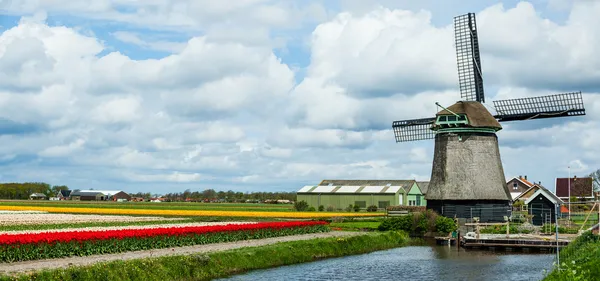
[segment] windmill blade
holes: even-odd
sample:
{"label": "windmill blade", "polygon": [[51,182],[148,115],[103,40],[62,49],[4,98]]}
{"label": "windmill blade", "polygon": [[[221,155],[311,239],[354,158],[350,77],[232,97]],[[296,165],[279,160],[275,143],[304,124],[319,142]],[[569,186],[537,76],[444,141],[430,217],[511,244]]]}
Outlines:
{"label": "windmill blade", "polygon": [[476,22],[474,12],[454,17],[455,39],[455,44],[457,59],[459,82],[459,87],[462,99],[469,101],[477,101],[483,103],[485,102],[483,85],[483,81],[480,54],[477,31]]}
{"label": "windmill blade", "polygon": [[545,96],[504,100],[498,100],[493,102],[497,113],[495,117],[499,122],[508,121],[525,120],[547,118],[560,117],[577,116],[586,115],[581,92],[574,92],[568,93]]}
{"label": "windmill blade", "polygon": [[402,142],[422,140],[429,139],[433,139],[435,136],[435,131],[430,130],[431,126],[435,120],[435,117],[431,118],[426,118],[396,121],[393,122],[393,128],[396,140],[396,142]]}

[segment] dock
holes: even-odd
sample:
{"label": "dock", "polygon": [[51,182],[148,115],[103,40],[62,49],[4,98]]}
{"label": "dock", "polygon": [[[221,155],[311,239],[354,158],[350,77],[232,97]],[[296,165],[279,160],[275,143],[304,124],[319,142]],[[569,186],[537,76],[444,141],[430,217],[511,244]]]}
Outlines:
{"label": "dock", "polygon": [[435,237],[436,243],[438,245],[455,245],[457,240],[456,238],[452,237]]}
{"label": "dock", "polygon": [[553,250],[557,248],[557,243],[559,248],[566,247],[570,241],[560,240],[559,239],[558,244],[556,240],[527,239],[526,239],[461,239],[461,246],[468,249],[473,248],[499,248],[504,249],[508,248],[515,249],[536,249]]}

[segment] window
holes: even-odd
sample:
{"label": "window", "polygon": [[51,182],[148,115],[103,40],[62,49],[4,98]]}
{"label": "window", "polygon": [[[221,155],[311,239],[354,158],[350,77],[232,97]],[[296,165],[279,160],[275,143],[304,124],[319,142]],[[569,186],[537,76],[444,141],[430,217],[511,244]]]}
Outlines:
{"label": "window", "polygon": [[366,208],[366,201],[355,201],[355,205],[357,205],[361,208]]}
{"label": "window", "polygon": [[453,115],[452,116],[448,116],[447,119],[449,122],[453,122],[457,121],[457,117]]}
{"label": "window", "polygon": [[466,121],[466,115],[461,115],[463,114],[459,115],[458,120],[459,121]]}
{"label": "window", "polygon": [[417,206],[417,201],[415,200],[409,200],[409,206]]}
{"label": "window", "polygon": [[447,116],[440,116],[439,119],[440,122],[446,122],[447,120]]}
{"label": "window", "polygon": [[384,209],[388,207],[390,205],[390,201],[378,201],[378,208]]}
{"label": "window", "polygon": [[518,189],[518,185],[515,181],[515,183],[513,183],[513,190],[517,190]]}

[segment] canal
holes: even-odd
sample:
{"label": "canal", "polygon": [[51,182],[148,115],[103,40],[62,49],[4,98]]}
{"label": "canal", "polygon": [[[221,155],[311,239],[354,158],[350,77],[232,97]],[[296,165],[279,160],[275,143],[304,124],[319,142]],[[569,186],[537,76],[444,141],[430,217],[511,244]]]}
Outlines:
{"label": "canal", "polygon": [[415,281],[420,280],[452,281],[457,280],[484,280],[488,281],[497,280],[541,280],[544,276],[544,270],[550,271],[555,255],[550,253],[496,252],[480,250],[468,250],[445,246],[437,246],[434,242],[418,246],[411,246],[375,252],[367,254],[329,259],[314,262],[255,271],[221,280],[239,281],[260,280],[405,280]]}

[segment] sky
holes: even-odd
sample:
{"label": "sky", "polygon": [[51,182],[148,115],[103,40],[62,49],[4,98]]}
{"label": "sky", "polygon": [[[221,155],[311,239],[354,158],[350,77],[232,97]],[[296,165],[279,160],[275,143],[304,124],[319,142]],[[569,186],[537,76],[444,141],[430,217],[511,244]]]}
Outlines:
{"label": "sky", "polygon": [[434,116],[437,102],[448,106],[460,99],[453,36],[453,16],[476,12],[487,106],[492,111],[492,100],[582,91],[587,116],[503,123],[503,129],[498,132],[500,151],[507,180],[520,174],[553,190],[556,177],[584,176],[600,167],[600,28],[600,1],[586,0],[480,1],[337,0],[327,1],[296,0],[284,1],[256,0],[219,1],[201,0],[106,0],[84,1],[50,0],[0,0],[0,182],[44,182],[79,189],[119,189],[131,192],[166,193],[209,189],[243,191],[294,191],[325,179],[406,179],[429,180],[433,155],[433,140],[396,144],[391,127],[392,121]]}

